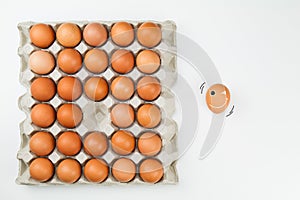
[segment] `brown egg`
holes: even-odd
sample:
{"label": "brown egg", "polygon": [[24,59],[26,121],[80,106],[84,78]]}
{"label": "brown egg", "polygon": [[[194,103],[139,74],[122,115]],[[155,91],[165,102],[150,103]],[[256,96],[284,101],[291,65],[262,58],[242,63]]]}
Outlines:
{"label": "brown egg", "polygon": [[77,72],[81,69],[82,63],[82,58],[80,53],[75,49],[65,49],[58,53],[58,55],[57,60],[59,68],[64,72],[69,74],[73,74]]}
{"label": "brown egg", "polygon": [[59,96],[63,99],[67,101],[73,101],[77,99],[81,96],[82,92],[82,86],[80,80],[74,77],[68,76],[66,76],[59,80],[58,84],[57,85],[57,91]]}
{"label": "brown egg", "polygon": [[100,77],[93,77],[89,79],[86,82],[84,87],[85,93],[90,99],[96,101],[100,101],[104,99],[107,96],[108,92],[108,84],[106,80],[104,78]]}
{"label": "brown egg", "polygon": [[39,23],[34,25],[30,28],[30,38],[33,44],[38,47],[43,48],[47,48],[50,46],[51,46],[55,39],[55,33],[53,29],[50,25],[44,24]]}
{"label": "brown egg", "polygon": [[126,22],[118,22],[114,24],[111,29],[111,36],[114,43],[120,46],[127,46],[133,42],[134,38],[134,30],[132,25]]}
{"label": "brown egg", "polygon": [[134,92],[134,83],[131,78],[123,76],[119,76],[114,79],[113,80],[111,84],[111,92],[113,96],[117,99],[122,101],[130,99],[133,96]]}
{"label": "brown egg", "polygon": [[139,174],[142,180],[149,183],[156,183],[161,180],[164,174],[163,166],[162,166],[161,162],[156,159],[149,158],[151,159],[146,159],[142,161],[139,167]]}
{"label": "brown egg", "polygon": [[135,138],[133,134],[131,132],[123,130],[119,130],[112,135],[111,140],[112,148],[115,153],[122,155],[127,155],[133,152],[135,148]]}
{"label": "brown egg", "polygon": [[64,104],[58,108],[57,115],[57,119],[59,123],[63,126],[67,128],[74,128],[79,125],[82,120],[83,116],[81,109],[77,105],[73,104]]}
{"label": "brown egg", "polygon": [[215,84],[209,88],[206,94],[206,102],[209,109],[214,113],[218,114],[224,112],[228,106],[230,101],[230,93],[227,87],[221,84]]}
{"label": "brown egg", "polygon": [[131,160],[126,158],[120,158],[113,163],[112,170],[112,174],[116,180],[120,182],[125,182],[123,183],[133,180],[136,174],[136,167],[135,163]]}
{"label": "brown egg", "polygon": [[77,160],[72,159],[68,158],[60,162],[58,166],[57,167],[56,172],[57,176],[61,181],[66,183],[70,183],[70,184],[75,182],[80,178],[81,174],[81,166]]}
{"label": "brown egg", "polygon": [[56,92],[56,86],[53,80],[49,78],[45,77],[39,77],[34,80],[31,85],[31,94],[33,98],[39,101],[48,101],[50,100],[55,96]]}
{"label": "brown egg", "polygon": [[55,66],[55,60],[54,56],[50,53],[46,51],[39,50],[32,53],[29,58],[29,65],[31,70],[35,73],[41,75],[50,74],[48,73],[52,72]]}
{"label": "brown egg", "polygon": [[116,104],[112,109],[110,115],[112,122],[115,126],[117,126],[121,128],[126,128],[132,125],[134,121],[135,117],[134,114],[134,110],[132,106],[128,104],[120,103],[122,104]]}
{"label": "brown egg", "polygon": [[134,65],[134,56],[132,52],[124,49],[118,49],[120,50],[116,50],[112,55],[111,60],[111,65],[114,70],[115,71],[121,74],[125,74],[129,72],[133,69]]}
{"label": "brown egg", "polygon": [[101,159],[90,159],[86,164],[84,168],[84,175],[88,181],[98,183],[103,182],[108,176],[109,170],[107,165],[105,161]]}
{"label": "brown egg", "polygon": [[160,57],[155,51],[149,50],[144,50],[140,52],[139,52],[136,58],[136,64],[138,69],[142,72],[146,74],[151,74],[155,72],[159,69],[161,63],[160,58]]}
{"label": "brown egg", "polygon": [[67,156],[73,156],[77,154],[81,149],[81,140],[80,136],[76,133],[75,132],[67,131],[68,132],[64,132],[58,137],[57,142],[57,147],[59,151],[63,154]]}
{"label": "brown egg", "polygon": [[160,124],[161,118],[161,113],[159,107],[153,104],[145,104],[140,107],[139,108],[137,112],[137,120],[140,125],[146,128],[153,128]]}
{"label": "brown egg", "polygon": [[145,76],[140,79],[137,84],[137,90],[138,96],[144,100],[148,101],[152,101],[156,99],[160,95],[161,91],[161,86],[157,78],[156,78],[149,76]]}
{"label": "brown egg", "polygon": [[104,44],[107,40],[108,35],[107,32],[106,27],[99,23],[90,23],[84,28],[83,33],[83,37],[86,43],[91,46],[100,46]]}
{"label": "brown egg", "polygon": [[84,149],[86,153],[92,156],[100,156],[102,155],[107,151],[108,147],[108,142],[107,137],[104,133],[98,132],[91,132],[85,137],[84,142]]}
{"label": "brown egg", "polygon": [[52,163],[49,159],[45,158],[35,158],[30,164],[29,169],[30,173],[30,177],[40,182],[45,182],[51,179],[54,173],[54,167]]}
{"label": "brown egg", "polygon": [[103,72],[107,69],[108,65],[108,57],[105,51],[104,50],[96,49],[92,49],[87,52],[84,58],[84,63],[86,67],[90,72],[95,73],[99,73]]}
{"label": "brown egg", "polygon": [[37,104],[32,108],[31,113],[31,117],[32,123],[39,127],[46,128],[52,125],[54,122],[56,118],[54,109],[51,105],[47,104]]}
{"label": "brown egg", "polygon": [[162,38],[162,33],[160,28],[157,24],[150,22],[144,22],[144,23],[140,25],[137,31],[137,38],[140,44],[141,44],[146,47],[150,48],[154,47],[159,44]]}
{"label": "brown egg", "polygon": [[78,45],[80,43],[81,39],[81,31],[79,27],[75,24],[71,23],[62,23],[58,28],[56,34],[57,41],[63,46],[66,47],[74,47]]}
{"label": "brown egg", "polygon": [[161,137],[157,134],[153,132],[145,132],[139,137],[137,145],[138,145],[138,149],[141,153],[142,154],[146,156],[154,156],[158,154],[161,150],[162,146],[162,142]]}
{"label": "brown egg", "polygon": [[34,133],[30,139],[29,145],[30,149],[30,151],[37,155],[38,156],[46,156],[48,155],[54,150],[55,146],[55,140],[52,134],[47,132],[41,131],[43,132],[38,132]]}

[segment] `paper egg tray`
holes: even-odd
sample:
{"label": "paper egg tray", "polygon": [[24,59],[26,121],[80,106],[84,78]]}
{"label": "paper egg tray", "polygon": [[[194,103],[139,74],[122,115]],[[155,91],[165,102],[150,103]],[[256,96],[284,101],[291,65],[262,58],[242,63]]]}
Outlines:
{"label": "paper egg tray", "polygon": [[[44,130],[50,132],[56,138],[61,131],[71,130],[76,132],[83,138],[89,131],[100,131],[104,133],[109,137],[115,131],[119,129],[111,123],[110,116],[110,108],[119,101],[109,94],[103,101],[98,102],[90,101],[83,92],[80,98],[71,103],[76,104],[81,107],[83,114],[83,119],[79,126],[73,129],[68,129],[60,125],[57,121],[50,128],[41,128],[34,125],[31,121],[30,113],[32,106],[39,102],[31,97],[30,90],[31,81],[36,77],[41,76],[32,72],[28,64],[29,55],[34,51],[39,49],[32,44],[30,40],[29,33],[30,27],[36,23],[33,22],[25,22],[18,25],[20,33],[20,44],[18,52],[21,59],[20,82],[28,90],[25,94],[19,98],[19,107],[26,115],[26,119],[20,123],[20,130],[21,144],[17,156],[19,160],[19,174],[15,182],[22,184],[43,185],[54,184],[67,184],[60,181],[55,174],[52,179],[44,183],[41,183],[31,178],[29,171],[29,164],[37,156],[30,151],[29,144],[30,137],[34,132]],[[177,149],[176,145],[177,125],[172,116],[175,111],[175,97],[170,88],[176,80],[177,75],[176,64],[176,55],[168,52],[176,52],[176,27],[174,23],[169,20],[164,22],[155,22],[161,26],[162,34],[162,40],[160,44],[152,49],[158,52],[161,58],[161,65],[159,70],[150,76],[156,77],[160,80],[162,88],[161,95],[156,100],[152,102],[160,107],[162,114],[162,120],[159,126],[153,129],[151,129],[159,133],[162,139],[162,150],[155,158],[159,159],[162,163],[164,167],[164,177],[156,184],[173,184],[177,182],[178,178],[176,170]],[[75,158],[83,167],[85,162],[92,157],[85,153],[83,149],[75,156],[66,156],[61,153],[56,148],[48,157],[56,167],[60,160],[67,158]],[[113,77],[117,75],[110,66],[103,73],[95,75],[87,70],[83,64],[81,70],[73,76],[77,77],[83,84],[88,77],[97,76],[102,76],[110,83]],[[130,158],[137,164],[146,157],[139,153],[137,149],[131,154],[127,156],[120,156],[113,152],[109,145],[108,151],[102,156],[98,157],[105,160],[110,167],[115,158],[125,157]],[[149,184],[142,181],[137,174],[134,180],[128,183],[120,183],[114,179],[110,172],[108,177],[103,183],[95,183],[100,185],[121,184]],[[136,109],[145,102],[135,92],[134,96],[129,100],[124,102],[130,104]],[[122,48],[113,43],[109,37],[107,43],[99,48],[106,51],[109,56],[113,50]],[[61,77],[69,75],[62,72],[57,65],[53,71],[47,76],[57,82]],[[111,25],[115,22],[101,21],[72,21],[82,29],[87,24],[93,22],[97,22],[105,24],[109,32]],[[65,48],[56,41],[47,49],[57,58],[58,52]],[[136,136],[147,129],[141,127],[136,121],[133,125],[126,129],[130,131]],[[146,48],[140,45],[136,39],[131,45],[124,48],[132,51],[136,55],[138,51]],[[62,104],[67,103],[56,94],[55,97],[48,102],[56,109]],[[144,75],[135,68],[129,73],[124,75],[132,78],[135,82]],[[75,48],[82,54],[93,48],[89,46],[82,40],[80,44]],[[87,180],[82,173],[81,178],[74,184],[95,184]],[[46,23],[52,26],[55,31],[62,22],[55,22],[53,23]],[[143,22],[127,21],[136,27]]]}

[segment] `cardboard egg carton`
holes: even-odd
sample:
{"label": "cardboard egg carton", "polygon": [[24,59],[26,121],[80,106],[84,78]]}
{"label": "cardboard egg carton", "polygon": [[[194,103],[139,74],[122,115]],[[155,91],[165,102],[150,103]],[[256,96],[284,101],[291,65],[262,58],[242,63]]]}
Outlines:
{"label": "cardboard egg carton", "polygon": [[[38,103],[30,94],[30,86],[33,79],[41,76],[32,72],[28,64],[29,56],[32,52],[39,49],[32,44],[30,40],[29,33],[30,27],[36,23],[33,22],[25,22],[18,25],[20,33],[20,44],[18,52],[21,59],[20,82],[28,91],[19,98],[19,107],[26,115],[25,120],[20,123],[20,130],[21,144],[17,156],[19,160],[19,174],[15,182],[22,184],[43,185],[54,184],[67,184],[60,181],[55,174],[53,178],[45,183],[41,183],[31,178],[29,171],[29,165],[32,160],[37,157],[34,153],[30,152],[29,145],[29,141],[31,136],[34,132],[43,130],[52,133],[56,140],[59,133],[63,131],[70,130],[77,132],[83,139],[89,131],[99,131],[104,133],[109,137],[115,131],[119,129],[111,123],[110,114],[110,110],[115,103],[127,103],[132,105],[135,110],[145,101],[136,94],[128,101],[119,101],[113,97],[110,93],[103,101],[97,102],[92,101],[83,93],[80,98],[72,102],[65,101],[56,94],[54,98],[47,102],[53,106],[56,110],[62,103],[73,103],[79,106],[83,113],[83,120],[75,129],[68,129],[62,126],[56,121],[53,125],[48,128],[41,128],[32,124],[30,114],[32,106]],[[178,178],[176,170],[176,160],[178,159],[176,141],[176,137],[178,129],[176,123],[172,117],[175,111],[175,96],[170,89],[176,80],[177,76],[176,63],[176,55],[172,53],[176,51],[176,27],[174,23],[170,21],[163,22],[154,22],[161,26],[162,34],[162,40],[160,44],[152,49],[160,54],[161,62],[161,66],[159,70],[151,75],[159,79],[162,87],[161,94],[156,100],[149,102],[159,106],[162,114],[162,119],[160,124],[151,130],[159,133],[162,139],[162,150],[155,158],[159,159],[162,163],[164,167],[164,178],[156,184],[173,184],[177,182]],[[93,74],[86,69],[83,62],[83,66],[80,71],[73,75],[69,75],[79,79],[83,85],[88,78],[94,76],[101,76],[107,80],[110,85],[112,79],[118,75],[110,66],[102,74]],[[48,157],[56,167],[59,162],[65,158],[74,158],[83,166],[85,162],[92,157],[84,152],[83,147],[77,155],[73,156],[66,156],[61,153],[56,148]],[[111,168],[112,162],[117,158],[122,157],[126,157],[131,159],[137,164],[146,157],[139,153],[137,149],[131,154],[127,156],[120,156],[113,152],[110,146],[104,155],[99,157],[105,160]],[[113,184],[147,184],[140,179],[137,175],[135,179],[128,183],[118,183],[109,172],[109,176],[104,182],[96,184],[106,185]],[[109,57],[114,50],[122,48],[116,45],[109,39],[102,47],[95,47],[106,51]],[[48,77],[52,79],[56,82],[61,78],[68,75],[61,71],[56,64],[54,71],[44,77]],[[109,32],[111,25],[116,22],[106,21],[75,21],[74,23],[78,25],[82,30],[85,25],[92,22],[98,22],[104,24]],[[139,44],[136,38],[131,45],[123,48],[133,52],[135,56],[142,49],[147,49]],[[134,124],[125,130],[131,131],[136,136],[148,129],[142,128],[135,119]],[[57,58],[57,54],[64,48],[56,40],[47,50]],[[123,75],[134,79],[135,85],[139,78],[145,75],[135,67],[130,73]],[[80,44],[75,48],[83,55],[90,49],[95,48],[89,46],[82,40]],[[74,184],[95,184],[88,181],[82,173],[81,178]],[[55,31],[62,22],[46,23],[52,26]],[[142,22],[129,21],[136,28]]]}

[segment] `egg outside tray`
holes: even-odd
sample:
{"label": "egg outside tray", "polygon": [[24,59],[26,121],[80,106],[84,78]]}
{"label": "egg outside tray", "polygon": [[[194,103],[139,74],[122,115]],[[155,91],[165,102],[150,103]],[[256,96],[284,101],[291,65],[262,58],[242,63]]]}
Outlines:
{"label": "egg outside tray", "polygon": [[[178,128],[176,122],[171,118],[175,110],[175,97],[170,89],[177,78],[176,55],[170,52],[176,52],[176,26],[173,21],[154,22],[160,24],[162,31],[162,40],[160,44],[152,49],[159,52],[161,59],[161,66],[159,70],[152,75],[156,77],[160,80],[162,87],[161,95],[155,101],[149,102],[160,106],[162,113],[162,120],[159,126],[151,130],[160,133],[162,140],[162,150],[156,157],[161,161],[164,167],[164,177],[158,184],[174,184],[178,182],[178,178],[176,168],[176,160],[178,159],[176,141]],[[38,48],[31,44],[29,36],[29,29],[35,22],[23,22],[18,25],[20,33],[20,45],[18,52],[21,59],[20,82],[28,91],[19,98],[19,107],[26,115],[26,119],[20,123],[20,130],[21,144],[17,156],[19,160],[19,173],[16,182],[20,184],[36,185],[67,184],[59,180],[56,175],[49,181],[41,183],[30,178],[29,169],[29,162],[37,156],[30,152],[29,145],[30,136],[34,131],[45,130],[51,132],[56,137],[62,131],[67,130],[56,121],[51,127],[42,129],[31,124],[30,112],[31,107],[38,102],[31,97],[30,90],[30,84],[33,79],[38,76],[31,71],[28,65],[29,54]],[[80,125],[72,130],[78,132],[83,139],[87,132],[94,131],[99,131],[103,132],[109,137],[112,133],[118,129],[111,122],[109,112],[110,108],[116,103],[120,102],[110,94],[102,101],[98,102],[94,102],[88,99],[83,92],[80,98],[73,102],[81,107],[83,112],[83,119]],[[121,183],[115,180],[109,172],[108,178],[100,185],[123,184],[149,184],[140,180],[138,176],[132,181],[128,183]],[[57,166],[60,160],[67,158],[56,149],[47,157]],[[83,66],[79,72],[70,76],[75,76],[83,82],[89,77],[95,75],[91,73]],[[110,146],[107,152],[100,158],[104,159],[110,166],[114,159],[121,157],[112,151]],[[83,149],[75,156],[67,156],[77,160],[82,164],[91,158]],[[129,103],[136,109],[145,102],[135,93],[133,97],[124,103]],[[113,50],[121,48],[114,44],[109,37],[105,45],[98,48],[105,50],[109,55]],[[63,76],[67,75],[59,70],[57,65],[51,74],[45,76],[52,78],[56,83]],[[87,23],[98,22],[106,25],[109,27],[116,22],[104,21],[72,21],[82,29]],[[145,157],[138,152],[136,147],[134,152],[126,157],[131,159],[137,164]],[[138,43],[136,39],[131,45],[124,48],[132,51],[136,55],[140,50],[145,48]],[[131,131],[136,136],[141,132],[147,130],[139,126],[136,120],[133,125],[125,130]],[[109,83],[116,74],[109,66],[107,70],[98,76],[103,76]],[[59,51],[64,48],[58,44],[56,40],[48,49],[56,58]],[[143,75],[136,67],[131,72],[125,75],[132,78],[135,82]],[[49,103],[56,109],[64,102],[57,94]],[[92,48],[82,41],[76,48],[82,54]],[[74,184],[100,184],[89,182],[82,173],[80,179]],[[49,23],[56,30],[62,22]],[[133,21],[127,21],[136,27],[141,22]]]}

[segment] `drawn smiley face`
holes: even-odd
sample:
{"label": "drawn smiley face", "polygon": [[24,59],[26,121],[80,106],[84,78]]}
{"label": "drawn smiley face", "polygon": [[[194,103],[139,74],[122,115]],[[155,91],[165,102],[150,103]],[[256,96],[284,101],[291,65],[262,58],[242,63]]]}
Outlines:
{"label": "drawn smiley face", "polygon": [[208,90],[206,94],[206,102],[209,109],[214,113],[218,114],[224,112],[228,106],[230,101],[230,93],[227,87],[221,84],[214,84],[216,85],[212,85]]}

